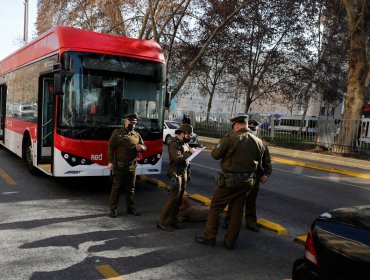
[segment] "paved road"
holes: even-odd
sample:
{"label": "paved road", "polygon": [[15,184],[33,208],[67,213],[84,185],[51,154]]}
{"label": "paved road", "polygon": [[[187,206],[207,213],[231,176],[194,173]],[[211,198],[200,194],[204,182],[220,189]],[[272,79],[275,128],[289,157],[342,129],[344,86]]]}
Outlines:
{"label": "paved road", "polygon": [[[0,279],[108,279],[115,276],[119,279],[290,279],[292,261],[303,254],[303,247],[292,241],[295,235],[305,234],[307,228],[313,217],[328,208],[352,204],[365,203],[368,197],[369,187],[368,181],[356,177],[356,183],[352,177],[283,164],[274,164],[274,174],[270,181],[262,188],[259,198],[259,215],[280,223],[288,228],[289,235],[279,236],[264,230],[257,234],[250,232],[243,228],[235,250],[229,252],[222,247],[223,229],[219,234],[216,248],[204,247],[193,242],[194,235],[201,234],[204,228],[204,223],[186,223],[186,229],[169,233],[161,232],[155,228],[155,221],[166,195],[165,191],[144,183],[137,183],[137,205],[143,216],[135,217],[122,214],[116,219],[107,218],[107,202],[109,194],[109,182],[105,179],[57,179],[44,176],[34,177],[29,175],[22,161],[6,150],[0,150],[0,237],[1,261]],[[209,152],[202,152],[192,165],[193,178],[188,191],[210,196],[213,190],[213,177],[219,163],[210,159]],[[165,181],[165,176],[157,176],[161,180]]]}
{"label": "paved road", "polygon": [[[293,236],[298,236],[306,234],[307,228],[315,216],[328,210],[335,208],[354,205],[366,204],[370,204],[370,180],[346,175],[281,163],[273,161],[273,173],[268,183],[261,185],[261,190],[258,197],[258,211],[259,217],[266,219],[279,224],[288,230],[289,234]],[[196,158],[192,164],[192,181],[189,187],[189,193],[198,193],[205,196],[210,197],[214,187],[214,176],[219,168],[219,162],[211,159],[210,155],[210,151],[204,151]],[[327,163],[327,167],[331,166]]]}

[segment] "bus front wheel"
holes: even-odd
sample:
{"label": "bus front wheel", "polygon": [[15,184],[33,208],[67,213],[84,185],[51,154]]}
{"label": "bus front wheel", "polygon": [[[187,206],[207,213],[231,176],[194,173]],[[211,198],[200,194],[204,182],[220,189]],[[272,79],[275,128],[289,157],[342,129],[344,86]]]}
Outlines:
{"label": "bus front wheel", "polygon": [[32,145],[30,142],[26,149],[25,159],[26,165],[29,171],[32,175],[37,175],[37,170],[33,164],[33,157],[34,153],[33,150]]}

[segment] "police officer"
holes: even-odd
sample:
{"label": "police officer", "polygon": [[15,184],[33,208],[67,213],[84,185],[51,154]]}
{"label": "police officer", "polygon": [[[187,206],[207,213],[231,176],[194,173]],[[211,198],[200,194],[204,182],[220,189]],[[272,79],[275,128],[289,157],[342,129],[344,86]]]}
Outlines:
{"label": "police officer", "polygon": [[257,175],[256,178],[255,183],[251,191],[247,196],[245,206],[245,215],[246,227],[250,230],[254,232],[260,232],[257,226],[256,205],[257,196],[259,191],[260,183],[267,183],[268,179],[272,172],[272,168],[271,159],[268,147],[264,142],[265,147],[264,154],[263,152],[262,160],[257,171]]}
{"label": "police officer", "polygon": [[168,175],[171,182],[170,186],[169,195],[160,213],[157,223],[158,228],[165,231],[171,231],[174,229],[179,229],[182,227],[178,223],[178,218],[177,220],[180,205],[182,204],[184,191],[185,191],[189,177],[189,170],[190,166],[187,159],[195,150],[188,145],[192,131],[192,126],[185,123],[180,126],[178,130],[175,131],[176,135],[171,141],[168,147],[169,159],[169,168]]}
{"label": "police officer", "polygon": [[[254,232],[260,232],[257,226],[256,205],[257,196],[259,191],[260,183],[266,183],[268,179],[272,172],[272,168],[271,159],[268,147],[265,142],[263,142],[265,149],[263,154],[262,159],[258,167],[255,183],[252,189],[246,197],[245,206],[245,210],[244,215],[247,229],[248,229]],[[254,122],[251,119],[248,123],[248,127],[253,135],[256,135],[252,132],[256,131],[256,122]],[[229,221],[231,209],[231,207],[228,207],[228,211],[225,218],[224,229],[228,228]]]}
{"label": "police officer", "polygon": [[135,193],[136,165],[137,167],[136,158],[138,153],[146,151],[146,147],[139,133],[134,130],[135,126],[139,117],[137,113],[124,115],[124,125],[122,128],[118,129],[113,132],[109,141],[108,152],[108,168],[113,172],[113,181],[109,205],[110,203],[110,217],[115,218],[117,217],[117,208],[121,190],[122,187],[125,192],[126,199],[127,213],[137,216],[141,215],[135,209],[135,204],[134,197]]}
{"label": "police officer", "polygon": [[232,123],[233,132],[224,136],[212,151],[211,155],[216,160],[221,159],[221,169],[216,178],[217,186],[212,199],[204,236],[196,236],[195,241],[201,244],[211,246],[215,246],[217,233],[219,224],[219,215],[228,204],[231,208],[229,227],[224,238],[224,244],[226,249],[232,249],[238,237],[243,213],[243,208],[246,194],[251,190],[255,182],[256,172],[264,151],[264,146],[261,140],[256,137],[252,137],[247,126],[248,116],[243,115],[229,119]]}

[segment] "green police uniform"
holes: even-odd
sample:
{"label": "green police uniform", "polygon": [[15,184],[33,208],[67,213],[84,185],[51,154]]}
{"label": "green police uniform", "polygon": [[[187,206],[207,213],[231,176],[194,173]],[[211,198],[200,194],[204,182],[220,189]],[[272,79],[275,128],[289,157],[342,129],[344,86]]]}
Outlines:
{"label": "green police uniform", "polygon": [[[240,229],[246,193],[250,191],[254,184],[257,169],[262,157],[264,150],[264,146],[261,140],[250,134],[248,128],[241,128],[239,131],[228,134],[221,139],[217,146],[213,149],[211,154],[214,159],[221,159],[221,171],[216,178],[217,187],[212,198],[209,214],[207,220],[204,238],[196,237],[196,241],[203,244],[214,246],[219,224],[219,215],[227,205],[231,205],[230,220],[229,227],[224,238],[224,244],[226,248],[232,248],[237,240]],[[234,124],[244,118],[247,119],[246,115],[230,119]]]}
{"label": "green police uniform", "polygon": [[272,167],[270,154],[267,146],[264,142],[265,150],[263,154],[262,159],[257,171],[257,175],[254,186],[246,198],[245,209],[245,218],[247,227],[251,228],[255,228],[257,223],[256,208],[256,201],[259,189],[260,183],[260,178],[263,176],[270,176],[272,172]]}
{"label": "green police uniform", "polygon": [[[261,177],[265,175],[270,176],[272,172],[272,168],[271,159],[268,147],[264,142],[265,149],[263,154],[262,159],[258,167],[256,174],[255,182],[253,187],[246,197],[245,204],[245,210],[244,215],[247,227],[255,231],[258,231],[257,227],[256,206],[256,201],[259,189]],[[231,206],[229,206],[228,211],[225,217],[224,228],[228,228],[231,210]]]}
{"label": "green police uniform", "polygon": [[124,188],[126,199],[126,204],[128,212],[135,209],[135,203],[134,199],[135,193],[136,165],[137,167],[136,158],[138,153],[135,146],[138,144],[145,145],[139,133],[134,130],[130,131],[123,127],[116,130],[112,133],[109,143],[108,150],[108,162],[113,164],[113,181],[109,204],[111,211],[117,209],[119,199],[122,186]]}
{"label": "green police uniform", "polygon": [[[178,222],[177,216],[179,211],[179,208],[182,203],[183,197],[184,192],[185,192],[189,177],[189,169],[190,167],[186,159],[192,154],[190,146],[186,143],[185,143],[177,137],[173,138],[168,147],[169,159],[169,167],[168,176],[171,182],[170,186],[169,195],[160,213],[157,223],[158,227],[167,229],[171,226],[176,226]],[[181,132],[186,132],[191,135],[192,127],[187,124],[183,124],[179,129],[178,134]]]}

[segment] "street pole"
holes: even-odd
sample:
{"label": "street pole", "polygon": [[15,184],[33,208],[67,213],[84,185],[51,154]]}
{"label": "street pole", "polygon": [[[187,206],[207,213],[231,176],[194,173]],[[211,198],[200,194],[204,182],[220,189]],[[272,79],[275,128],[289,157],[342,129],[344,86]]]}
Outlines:
{"label": "street pole", "polygon": [[24,0],[24,33],[23,40],[26,44],[28,41],[28,23],[29,9],[28,0]]}

